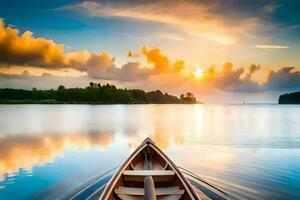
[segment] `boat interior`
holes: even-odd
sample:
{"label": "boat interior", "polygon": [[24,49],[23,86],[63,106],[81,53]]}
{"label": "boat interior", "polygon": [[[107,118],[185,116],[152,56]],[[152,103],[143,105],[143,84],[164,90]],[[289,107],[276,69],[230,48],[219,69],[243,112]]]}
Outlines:
{"label": "boat interior", "polygon": [[196,199],[190,187],[186,182],[177,168],[155,145],[148,141],[141,145],[123,165],[119,170],[111,181],[110,186],[110,190],[105,191],[108,193],[104,199],[113,199],[130,200],[149,199],[168,200],[191,199]]}

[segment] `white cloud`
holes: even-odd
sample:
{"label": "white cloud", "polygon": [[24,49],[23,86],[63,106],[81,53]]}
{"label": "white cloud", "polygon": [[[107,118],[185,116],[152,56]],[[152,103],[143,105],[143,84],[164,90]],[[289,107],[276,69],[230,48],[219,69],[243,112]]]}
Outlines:
{"label": "white cloud", "polygon": [[247,35],[250,30],[254,28],[260,23],[258,18],[254,17],[244,18],[239,18],[218,14],[216,11],[218,5],[211,3],[200,3],[196,1],[170,1],[154,1],[146,2],[142,1],[130,2],[123,1],[116,3],[111,2],[99,3],[91,1],[86,1],[73,5],[64,7],[60,9],[72,9],[79,10],[88,15],[96,17],[113,17],[125,19],[145,21],[153,22],[168,25],[192,36],[199,37],[217,42],[223,44],[235,44],[239,39],[239,35]]}
{"label": "white cloud", "polygon": [[264,49],[286,49],[291,48],[289,46],[281,45],[254,45],[251,47],[255,48]]}

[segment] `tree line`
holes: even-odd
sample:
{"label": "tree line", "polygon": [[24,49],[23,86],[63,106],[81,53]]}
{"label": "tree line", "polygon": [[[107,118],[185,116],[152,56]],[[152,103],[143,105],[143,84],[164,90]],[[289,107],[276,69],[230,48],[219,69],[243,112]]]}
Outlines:
{"label": "tree line", "polygon": [[137,89],[120,89],[113,85],[109,84],[102,85],[99,83],[95,83],[91,82],[88,87],[84,88],[67,88],[61,85],[56,89],[44,90],[39,90],[35,88],[31,90],[15,89],[6,88],[4,89],[0,89],[0,103],[72,103],[77,104],[83,103],[106,104],[147,104],[151,103],[156,104],[192,104],[197,103],[197,101],[193,94],[189,92],[178,97],[171,95],[167,93],[163,93],[159,90],[147,92],[143,90]]}
{"label": "tree line", "polygon": [[295,93],[284,94],[280,95],[278,102],[280,104],[300,104],[300,92],[293,92]]}

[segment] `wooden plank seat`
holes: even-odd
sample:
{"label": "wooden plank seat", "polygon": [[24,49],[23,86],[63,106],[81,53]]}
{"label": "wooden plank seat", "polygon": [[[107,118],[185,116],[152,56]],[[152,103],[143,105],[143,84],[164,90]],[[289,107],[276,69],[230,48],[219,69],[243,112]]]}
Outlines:
{"label": "wooden plank seat", "polygon": [[[172,186],[174,187],[163,187],[155,188],[155,192],[157,196],[166,195],[180,195],[184,194],[184,190],[179,190],[181,189],[177,186]],[[121,186],[117,189],[115,189],[115,193],[118,194],[123,195],[121,194],[128,195],[139,195],[143,196],[144,194],[144,188],[127,187],[123,187]]]}
{"label": "wooden plank seat", "polygon": [[165,181],[171,181],[173,178],[175,174],[176,173],[172,170],[126,170],[123,172],[124,180],[127,181],[132,181],[143,182],[145,177],[148,176],[152,176],[154,182]]}
{"label": "wooden plank seat", "polygon": [[[123,194],[119,194],[118,197],[122,200],[144,200],[144,197],[143,196],[127,195]],[[157,197],[157,200],[178,200],[183,196],[181,195],[167,195],[165,196],[161,196]]]}
{"label": "wooden plank seat", "polygon": [[176,166],[155,144],[151,139],[147,138],[132,154],[123,164],[111,179],[104,190],[100,198],[102,200],[178,200],[182,199],[187,200],[195,200],[199,198],[188,181]]}
{"label": "wooden plank seat", "polygon": [[118,197],[122,200],[144,200],[144,197],[142,196],[134,196],[130,195],[118,194]]}

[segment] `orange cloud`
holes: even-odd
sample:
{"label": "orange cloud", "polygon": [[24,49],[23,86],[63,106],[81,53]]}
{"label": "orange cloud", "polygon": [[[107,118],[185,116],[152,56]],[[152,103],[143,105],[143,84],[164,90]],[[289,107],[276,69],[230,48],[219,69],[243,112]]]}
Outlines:
{"label": "orange cloud", "polygon": [[162,54],[160,49],[158,48],[152,48],[152,49],[146,46],[142,46],[141,49],[141,53],[146,57],[146,61],[149,63],[153,64],[154,66],[155,71],[159,73],[179,73],[186,68],[185,63],[183,60],[178,60],[172,64],[167,56],[166,56]]}
{"label": "orange cloud", "polygon": [[152,63],[153,63],[156,70],[160,72],[165,72],[169,71],[169,64],[170,66],[169,60],[167,56],[162,55],[160,49],[158,48],[149,49],[148,47],[144,46],[141,47],[141,52],[146,56],[147,62]]}
{"label": "orange cloud", "polygon": [[55,44],[52,40],[48,40],[43,38],[32,38],[33,33],[29,31],[24,32],[23,34],[19,36],[19,30],[9,27],[5,27],[3,20],[0,20],[0,60],[5,63],[12,64],[10,63],[17,64],[36,65],[57,68],[64,64],[64,57],[63,50],[64,46],[61,44]]}
{"label": "orange cloud", "polygon": [[134,57],[132,58],[139,57],[139,54],[137,52],[133,51],[129,51],[128,53],[128,57]]}
{"label": "orange cloud", "polygon": [[92,53],[86,50],[84,50],[68,53],[64,53],[64,45],[55,43],[54,41],[43,38],[34,38],[32,32],[27,31],[22,34],[20,34],[18,30],[10,27],[6,27],[3,21],[0,18],[0,65],[0,69],[6,66],[17,65],[21,65],[24,67],[33,67],[60,70],[68,68],[78,70],[76,71],[84,72],[91,78],[111,80],[134,81],[142,78],[146,79],[153,73],[148,70],[143,68],[139,65],[132,66],[132,63],[127,63],[121,68],[116,67],[114,63],[115,59],[105,52],[97,53]]}
{"label": "orange cloud", "polygon": [[[43,81],[47,83],[52,83],[47,88],[63,84],[70,86],[85,86],[88,81],[100,79],[111,81],[121,81],[122,86],[149,89],[160,89],[170,92],[179,94],[187,91],[191,91],[197,95],[203,95],[217,91],[226,92],[254,92],[270,90],[297,89],[299,85],[300,76],[296,69],[285,67],[278,70],[273,70],[265,80],[259,84],[256,78],[257,72],[263,72],[259,65],[252,65],[248,68],[244,67],[236,68],[229,62],[224,63],[223,67],[219,70],[213,65],[206,69],[202,68],[201,76],[196,78],[193,74],[194,68],[187,66],[184,60],[173,61],[167,56],[163,54],[160,48],[151,48],[146,46],[142,46],[139,53],[131,51],[128,56],[133,57],[140,55],[144,57],[146,63],[153,65],[153,68],[145,67],[139,62],[128,62],[118,68],[115,64],[115,58],[105,52],[95,53],[84,50],[65,53],[63,44],[58,44],[51,40],[43,38],[34,38],[32,32],[27,31],[22,34],[17,29],[5,26],[3,20],[0,20],[0,83],[2,86],[15,87],[18,83],[22,87],[30,87],[43,85]],[[280,46],[275,46],[275,48],[283,48]],[[77,75],[77,79],[71,78]]]}

